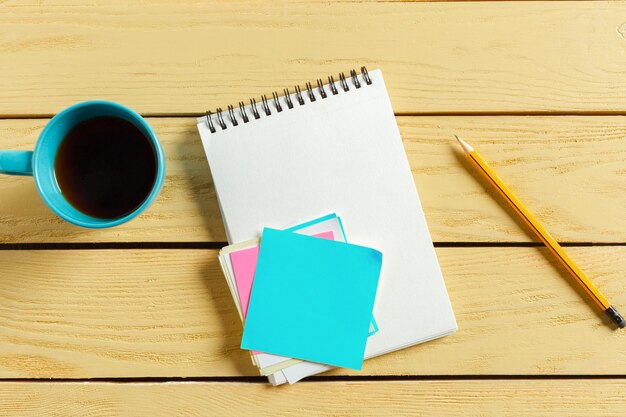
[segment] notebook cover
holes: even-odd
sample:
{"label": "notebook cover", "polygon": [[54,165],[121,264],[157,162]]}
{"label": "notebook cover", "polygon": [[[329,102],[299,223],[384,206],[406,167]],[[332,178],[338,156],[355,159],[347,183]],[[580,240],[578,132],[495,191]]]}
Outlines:
{"label": "notebook cover", "polygon": [[349,92],[339,88],[335,96],[326,85],[327,98],[316,97],[314,103],[304,94],[305,105],[300,105],[292,94],[293,109],[288,109],[284,102],[280,113],[272,105],[270,117],[260,110],[260,118],[234,126],[228,117],[224,117],[226,129],[217,126],[216,133],[211,133],[204,117],[198,119],[198,127],[207,156],[230,243],[256,238],[265,226],[276,228],[327,212],[341,212],[345,233],[353,243],[380,249],[385,259],[380,278],[374,313],[381,331],[368,339],[365,357],[376,356],[448,334],[456,330],[457,326],[435,253],[381,72],[371,71],[372,84],[368,86],[359,74],[361,88],[356,88],[348,77]]}

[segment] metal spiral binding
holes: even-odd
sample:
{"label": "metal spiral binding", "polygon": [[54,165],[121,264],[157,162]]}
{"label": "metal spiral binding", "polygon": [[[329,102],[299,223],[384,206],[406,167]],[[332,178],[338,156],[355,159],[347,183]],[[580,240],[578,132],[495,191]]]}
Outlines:
{"label": "metal spiral binding", "polygon": [[[225,131],[228,127],[225,121],[222,108],[217,108],[215,113],[207,111],[205,117],[207,125],[211,133],[216,133],[218,127]],[[238,106],[240,111],[236,112],[235,108],[232,104],[227,107],[228,117],[233,127],[239,126],[239,119],[244,123],[248,123],[250,119],[247,113],[245,103],[241,100]],[[316,97],[314,85],[310,82],[306,82],[306,96],[310,103],[316,102],[317,98],[325,99],[329,97],[322,79],[316,79],[318,97]],[[282,90],[285,95],[281,96],[276,92],[272,92],[272,97],[273,107],[278,113],[282,112],[284,108],[281,103],[282,98],[287,109],[293,109],[295,106],[288,88]],[[270,100],[265,94],[261,98],[261,106],[265,115],[268,116],[272,115]],[[349,76],[355,89],[360,89],[363,85],[356,70],[352,69]],[[350,92],[350,86],[347,78],[343,72],[339,74],[339,83],[343,92]],[[255,119],[261,118],[261,114],[258,109],[256,100],[252,98],[248,107]],[[338,95],[340,92],[332,75],[328,77],[328,86],[332,95]],[[306,102],[300,86],[294,86],[296,99],[299,105],[304,106]],[[362,80],[367,85],[371,85],[372,81],[365,66],[360,69]],[[212,115],[216,116],[215,120]]]}
{"label": "metal spiral binding", "polygon": [[295,88],[297,98],[300,105],[304,105],[305,104],[301,91],[300,87],[297,85],[293,88]]}
{"label": "metal spiral binding", "polygon": [[335,84],[335,81],[332,75],[328,77],[330,87],[333,94],[333,95],[337,95],[338,93],[338,91]]}
{"label": "metal spiral binding", "polygon": [[277,92],[273,92],[272,94],[274,102],[277,112],[281,112],[282,110],[282,108],[280,104],[279,97]]}
{"label": "metal spiral binding", "polygon": [[223,131],[224,130],[227,128],[223,118],[222,115],[222,110],[221,108],[217,108],[216,112],[218,120],[218,122]]}
{"label": "metal spiral binding", "polygon": [[212,115],[211,111],[207,111],[206,116],[206,118],[207,124],[211,133],[215,133],[216,131],[216,130],[213,124],[211,116],[213,116]]}
{"label": "metal spiral binding", "polygon": [[252,111],[255,118],[255,119],[259,119],[260,117],[260,115],[256,106],[256,101],[253,97],[250,101]]}
{"label": "metal spiral binding", "polygon": [[238,126],[238,123],[236,118],[235,117],[234,109],[232,105],[229,105],[228,107],[229,117],[231,121],[234,126]]}
{"label": "metal spiral binding", "polygon": [[290,96],[291,95],[288,88],[285,88],[284,91],[284,96],[286,100],[288,108],[291,109],[293,108],[293,103]]}
{"label": "metal spiral binding", "polygon": [[244,123],[248,123],[249,119],[245,110],[245,105],[243,101],[240,101],[239,103],[239,107],[241,112]]}
{"label": "metal spiral binding", "polygon": [[271,115],[271,112],[269,107],[268,102],[266,95],[263,95],[262,98],[262,106],[267,116]]}
{"label": "metal spiral binding", "polygon": [[340,73],[339,76],[340,79],[340,83],[344,91],[347,92],[349,91],[349,87],[346,80],[345,75],[342,73]]}
{"label": "metal spiral binding", "polygon": [[314,95],[312,86],[310,82],[307,82],[306,84],[307,92],[311,102],[315,102],[316,100],[315,95]]}
{"label": "metal spiral binding", "polygon": [[323,87],[323,83],[322,79],[318,79],[317,82],[317,86],[321,96],[323,99],[327,98],[327,95]]}

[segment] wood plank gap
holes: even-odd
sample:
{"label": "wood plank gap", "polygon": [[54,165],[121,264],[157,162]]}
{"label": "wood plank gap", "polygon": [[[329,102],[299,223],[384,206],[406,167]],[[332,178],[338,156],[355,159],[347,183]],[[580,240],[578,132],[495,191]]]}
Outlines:
{"label": "wood plank gap", "polygon": [[0,243],[0,250],[90,250],[113,249],[127,250],[138,249],[197,249],[218,250],[229,244],[226,242],[95,242],[93,243],[85,242],[79,243]]}
{"label": "wood plank gap", "polygon": [[[370,375],[356,376],[340,375],[318,376],[310,377],[298,383],[341,382],[376,382],[389,381],[393,382],[414,381],[472,381],[495,380],[613,380],[626,379],[626,375],[622,374],[602,375],[575,375],[570,375],[394,375]],[[22,382],[35,383],[113,383],[126,384],[151,383],[196,382],[250,383],[268,384],[266,377],[258,376],[224,376],[222,377],[158,377],[114,378],[20,378],[13,379],[9,378],[0,378],[0,383],[18,383]]]}
{"label": "wood plank gap", "polygon": [[[626,111],[591,111],[585,110],[583,111],[510,111],[494,112],[495,111],[484,112],[394,112],[396,117],[496,117],[500,116],[504,117],[509,116],[551,116],[555,117],[580,116],[626,116]],[[195,118],[204,116],[207,113],[190,113],[186,112],[156,113],[146,112],[148,113],[141,113],[142,117],[149,118]],[[52,118],[55,114],[0,114],[0,120],[39,120]]]}
{"label": "wood plank gap", "polygon": [[[540,242],[434,242],[433,245],[437,248],[462,247],[480,248],[481,247],[542,247],[545,245]],[[559,242],[562,247],[581,247],[604,246],[626,246],[625,242],[618,243],[616,242]]]}
{"label": "wood plank gap", "polygon": [[[139,249],[143,250],[158,249],[196,249],[218,250],[228,245],[228,242],[95,242],[93,243],[0,243],[0,250],[92,250],[113,249],[126,250]],[[539,242],[433,242],[435,248],[487,248],[491,247],[504,248],[520,248],[543,247],[544,245]],[[611,242],[564,242],[560,244],[564,247],[615,247],[626,246],[626,242],[617,243]]]}

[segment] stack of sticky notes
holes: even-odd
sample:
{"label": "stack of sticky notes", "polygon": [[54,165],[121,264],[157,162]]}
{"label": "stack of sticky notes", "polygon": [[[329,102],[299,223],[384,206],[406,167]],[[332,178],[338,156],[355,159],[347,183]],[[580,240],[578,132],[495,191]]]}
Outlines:
{"label": "stack of sticky notes", "polygon": [[296,382],[305,377],[325,371],[334,366],[361,369],[368,337],[378,330],[372,314],[382,262],[382,254],[374,249],[347,243],[340,218],[333,214],[284,230],[265,228],[260,239],[231,245],[221,250],[219,257],[228,285],[244,325],[241,347],[250,351],[253,362],[273,385]]}

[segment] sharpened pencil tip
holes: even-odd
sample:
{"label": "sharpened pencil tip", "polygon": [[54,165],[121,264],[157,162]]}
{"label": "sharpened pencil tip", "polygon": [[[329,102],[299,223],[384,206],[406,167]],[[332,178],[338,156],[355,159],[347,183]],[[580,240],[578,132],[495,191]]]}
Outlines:
{"label": "sharpened pencil tip", "polygon": [[466,142],[460,138],[455,134],[455,137],[466,153],[468,153],[468,154],[474,150],[472,146],[471,146]]}
{"label": "sharpened pencil tip", "polygon": [[625,328],[626,326],[626,321],[616,309],[612,306],[610,306],[605,312],[607,315],[612,321],[614,323],[620,328]]}

